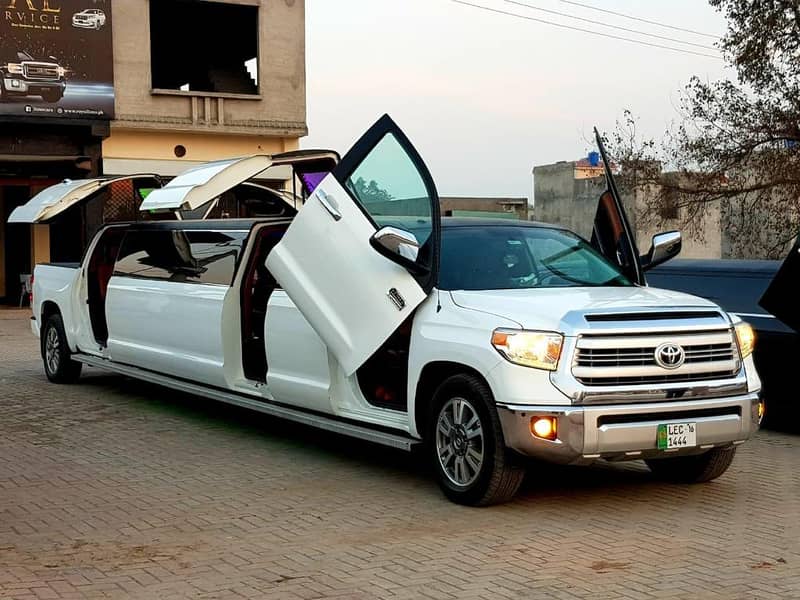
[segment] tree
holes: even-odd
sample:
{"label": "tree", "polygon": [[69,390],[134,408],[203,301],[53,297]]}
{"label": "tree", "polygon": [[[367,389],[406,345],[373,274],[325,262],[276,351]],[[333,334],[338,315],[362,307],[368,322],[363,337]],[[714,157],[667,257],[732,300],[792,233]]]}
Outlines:
{"label": "tree", "polygon": [[731,254],[741,256],[782,257],[800,229],[800,7],[797,0],[708,0],[728,21],[727,32],[718,44],[725,60],[736,70],[736,81],[705,82],[694,76],[685,87],[680,104],[680,121],[668,129],[661,143],[638,139],[635,120],[628,111],[608,140],[613,154],[622,167],[622,183],[627,187],[652,190],[642,196],[645,205],[637,216],[652,225],[663,226],[676,216],[682,228],[699,237],[708,218],[715,210],[732,243]]}
{"label": "tree", "polygon": [[380,187],[374,179],[368,182],[362,177],[358,177],[353,183],[354,192],[362,202],[367,203],[387,202],[395,198],[386,190]]}

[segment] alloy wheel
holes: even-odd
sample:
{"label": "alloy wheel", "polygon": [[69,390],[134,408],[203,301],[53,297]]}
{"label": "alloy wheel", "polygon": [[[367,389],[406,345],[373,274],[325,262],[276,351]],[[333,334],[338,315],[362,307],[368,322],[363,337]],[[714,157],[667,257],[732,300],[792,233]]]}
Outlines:
{"label": "alloy wheel", "polygon": [[454,397],[445,402],[439,413],[436,426],[436,449],[439,463],[448,479],[454,484],[460,487],[466,487],[475,482],[479,475],[484,462],[485,450],[484,433],[480,417],[474,406],[463,397]]}
{"label": "alloy wheel", "polygon": [[55,327],[50,327],[47,332],[45,343],[45,361],[50,372],[54,374],[58,371],[60,360],[60,342],[58,332]]}

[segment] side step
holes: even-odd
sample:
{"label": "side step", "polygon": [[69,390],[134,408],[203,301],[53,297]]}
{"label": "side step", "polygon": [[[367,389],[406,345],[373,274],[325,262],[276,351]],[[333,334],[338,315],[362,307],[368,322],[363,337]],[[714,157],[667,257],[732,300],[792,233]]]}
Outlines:
{"label": "side step", "polygon": [[208,387],[147,370],[83,354],[75,354],[71,358],[84,364],[106,370],[192,394],[227,403],[336,433],[403,450],[410,451],[422,442],[407,435],[391,433],[345,421],[276,404],[266,400],[258,400],[236,393]]}

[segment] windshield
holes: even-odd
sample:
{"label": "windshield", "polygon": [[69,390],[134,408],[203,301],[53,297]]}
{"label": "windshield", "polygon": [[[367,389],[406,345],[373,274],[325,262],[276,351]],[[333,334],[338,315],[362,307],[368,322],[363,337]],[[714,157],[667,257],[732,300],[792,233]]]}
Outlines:
{"label": "windshield", "polygon": [[444,227],[443,232],[440,279],[440,290],[472,290],[517,289],[591,286],[630,286],[632,282],[581,238],[570,232],[542,227],[514,226],[476,226],[465,227]]}

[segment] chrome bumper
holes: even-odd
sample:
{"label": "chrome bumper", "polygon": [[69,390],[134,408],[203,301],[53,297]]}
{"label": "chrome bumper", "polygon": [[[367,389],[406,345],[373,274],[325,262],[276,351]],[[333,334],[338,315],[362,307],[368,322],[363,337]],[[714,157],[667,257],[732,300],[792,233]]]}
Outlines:
{"label": "chrome bumper", "polygon": [[[668,450],[669,454],[689,454],[698,453],[715,446],[724,446],[743,443],[758,429],[760,420],[758,414],[759,396],[756,392],[732,397],[686,401],[584,406],[563,406],[511,405],[498,403],[498,411],[507,447],[529,456],[563,464],[586,464],[600,458],[612,460],[631,460],[665,455],[665,451],[657,450],[656,441],[658,424],[692,422],[697,424],[697,446],[684,450]],[[557,440],[551,441],[534,437],[530,430],[530,419],[534,416],[557,416]]]}

